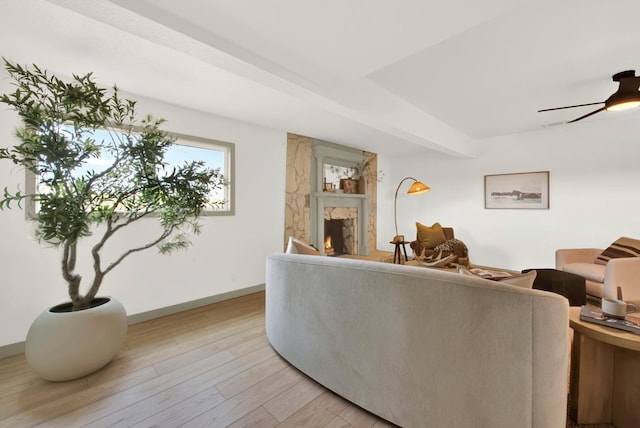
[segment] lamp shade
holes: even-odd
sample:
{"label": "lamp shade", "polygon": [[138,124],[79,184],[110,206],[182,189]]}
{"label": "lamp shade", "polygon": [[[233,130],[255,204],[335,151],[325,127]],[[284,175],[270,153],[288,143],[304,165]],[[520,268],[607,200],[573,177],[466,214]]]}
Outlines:
{"label": "lamp shade", "polygon": [[407,194],[412,195],[424,193],[430,191],[431,189],[420,181],[415,181],[412,185],[407,192]]}

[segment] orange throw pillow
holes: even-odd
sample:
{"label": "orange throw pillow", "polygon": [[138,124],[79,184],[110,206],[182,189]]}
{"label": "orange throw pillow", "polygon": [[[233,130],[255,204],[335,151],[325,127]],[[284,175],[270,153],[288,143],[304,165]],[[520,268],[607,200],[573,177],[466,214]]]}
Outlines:
{"label": "orange throw pillow", "polygon": [[428,249],[432,249],[436,246],[446,241],[446,238],[441,226],[439,223],[435,223],[430,227],[422,224],[416,221],[417,233],[417,237],[419,242],[421,246]]}

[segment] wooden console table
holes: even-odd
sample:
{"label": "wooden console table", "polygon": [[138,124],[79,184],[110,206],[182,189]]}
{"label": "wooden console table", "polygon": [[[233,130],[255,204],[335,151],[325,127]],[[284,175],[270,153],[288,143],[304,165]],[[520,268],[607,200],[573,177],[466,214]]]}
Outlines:
{"label": "wooden console table", "polygon": [[571,355],[570,386],[570,417],[578,424],[612,423],[618,428],[640,428],[640,335],[580,320],[580,307],[571,307],[570,312],[570,326],[574,331]]}

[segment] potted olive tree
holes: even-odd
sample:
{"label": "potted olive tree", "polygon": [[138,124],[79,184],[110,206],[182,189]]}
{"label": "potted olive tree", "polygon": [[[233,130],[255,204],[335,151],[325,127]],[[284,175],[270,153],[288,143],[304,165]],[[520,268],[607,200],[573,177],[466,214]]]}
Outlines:
{"label": "potted olive tree", "polygon": [[[163,121],[148,117],[137,119],[135,100],[120,98],[117,87],[108,90],[97,85],[91,73],[64,80],[36,66],[20,66],[5,59],[4,64],[15,90],[0,97],[1,102],[17,112],[22,123],[16,131],[17,143],[0,149],[0,159],[6,159],[34,174],[37,182],[32,192],[6,189],[0,199],[0,209],[32,205],[38,208],[33,216],[39,241],[56,249],[61,255],[61,274],[68,289],[70,302],[49,308],[35,321],[28,333],[25,348],[27,359],[36,372],[49,380],[67,380],[85,375],[107,364],[120,349],[126,332],[126,314],[122,305],[112,298],[98,298],[97,294],[107,274],[132,254],[156,246],[164,253],[188,247],[188,233],[200,233],[198,218],[208,206],[224,203],[212,197],[215,190],[226,184],[220,170],[208,168],[201,162],[187,162],[179,166],[170,166],[164,156],[175,140],[159,127]],[[103,260],[102,251],[113,237],[121,235],[141,221],[151,217],[161,225],[157,234],[140,243],[132,242],[130,248],[112,260]],[[85,254],[93,267],[92,277],[86,283],[76,268],[79,257],[79,243],[89,236],[94,236]],[[98,158],[109,162],[101,168],[87,168],[88,161]],[[92,311],[101,317],[96,324],[83,318]],[[105,326],[105,317],[115,318],[114,326]],[[94,357],[87,354],[105,350],[107,355]],[[115,337],[112,343],[106,344],[108,334]],[[57,338],[53,334],[62,334],[67,337]],[[51,321],[63,324],[50,326]]]}

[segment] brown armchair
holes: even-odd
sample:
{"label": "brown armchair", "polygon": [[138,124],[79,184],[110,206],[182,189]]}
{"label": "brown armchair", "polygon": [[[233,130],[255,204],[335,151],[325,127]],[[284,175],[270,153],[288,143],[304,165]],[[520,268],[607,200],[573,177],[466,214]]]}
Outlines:
{"label": "brown armchair", "polygon": [[[468,265],[468,249],[464,243],[455,239],[454,229],[450,227],[442,227],[442,231],[444,234],[445,242],[454,241],[449,245],[442,245],[443,243],[439,242],[434,246],[431,245],[420,240],[420,233],[418,232],[416,236],[416,240],[410,242],[410,246],[414,253],[414,258],[419,258],[424,259],[436,255],[440,252],[437,248],[441,245],[450,248],[450,250],[442,250],[442,257],[452,254],[458,256],[451,262]],[[418,222],[417,227],[419,228],[422,226]]]}

